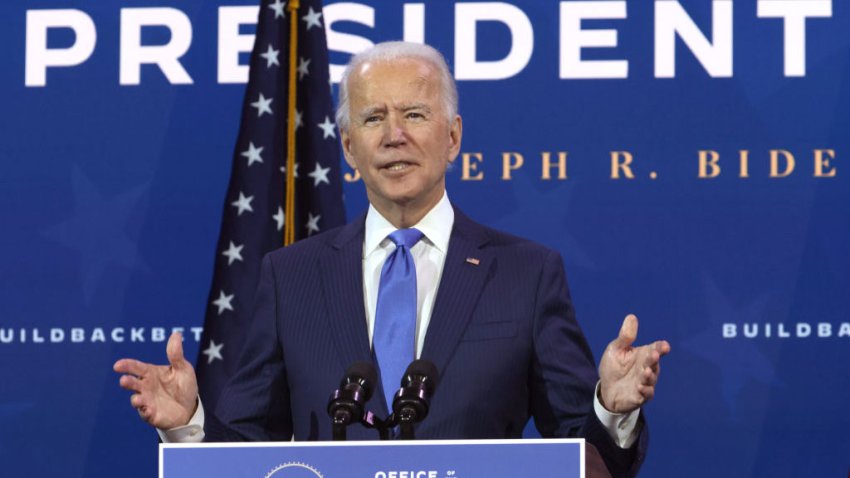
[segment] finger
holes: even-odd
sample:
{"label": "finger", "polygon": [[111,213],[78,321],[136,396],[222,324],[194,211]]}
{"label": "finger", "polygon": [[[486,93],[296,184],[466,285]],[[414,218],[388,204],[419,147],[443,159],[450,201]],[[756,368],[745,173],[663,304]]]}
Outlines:
{"label": "finger", "polygon": [[638,321],[636,315],[630,314],[625,317],[617,338],[615,341],[616,345],[622,348],[628,347],[636,340],[638,327]]}
{"label": "finger", "polygon": [[660,361],[660,355],[651,344],[640,348],[641,356],[642,354],[643,359],[642,363],[644,367],[652,368],[658,365]]}
{"label": "finger", "polygon": [[663,341],[657,341],[652,344],[645,346],[647,353],[644,359],[644,365],[653,369],[653,371],[657,373],[660,365],[660,358],[670,352],[670,346],[668,342],[661,340]]}
{"label": "finger", "polygon": [[660,373],[660,360],[657,361],[651,365],[650,364],[650,369],[656,374]]}
{"label": "finger", "polygon": [[660,361],[659,361],[649,367],[655,375],[659,375],[660,373]]}
{"label": "finger", "polygon": [[166,351],[169,363],[174,368],[179,368],[183,366],[185,362],[182,343],[183,337],[178,331],[171,334],[168,342]]}
{"label": "finger", "polygon": [[150,424],[154,424],[152,422],[153,413],[150,407],[142,406],[137,409],[138,414],[142,419]]}
{"label": "finger", "polygon": [[646,402],[650,400],[654,397],[654,386],[641,385],[638,389],[639,392]]}
{"label": "finger", "polygon": [[138,393],[136,393],[132,395],[131,394],[130,401],[131,404],[134,408],[139,409],[146,406],[146,401],[142,395]]}
{"label": "finger", "polygon": [[647,385],[654,386],[657,382],[658,378],[658,374],[654,372],[651,368],[645,368],[643,372],[642,380],[641,381],[643,385]]}
{"label": "finger", "polygon": [[151,365],[134,359],[121,359],[116,362],[113,367],[114,371],[120,373],[134,375],[140,377],[147,375],[150,371]]}
{"label": "finger", "polygon": [[119,381],[119,385],[123,388],[131,391],[138,392],[142,392],[142,381],[134,376],[130,375],[122,375]]}

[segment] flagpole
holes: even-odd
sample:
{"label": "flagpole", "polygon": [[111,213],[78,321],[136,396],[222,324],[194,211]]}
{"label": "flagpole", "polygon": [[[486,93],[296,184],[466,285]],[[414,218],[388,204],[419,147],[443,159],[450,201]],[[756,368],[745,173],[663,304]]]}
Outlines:
{"label": "flagpole", "polygon": [[300,6],[300,0],[289,0],[287,7],[290,13],[290,19],[289,84],[287,134],[286,187],[284,222],[284,235],[283,242],[285,247],[295,242],[295,157],[296,153],[295,142],[296,111],[297,97],[296,93],[297,83],[297,52],[298,34],[297,30],[298,24],[297,12]]}
{"label": "flagpole", "polygon": [[[238,360],[247,342],[260,280],[263,273],[262,259],[268,253],[282,247],[285,234],[290,244],[295,239],[345,224],[340,165],[340,144],[336,136],[327,135],[316,126],[324,119],[333,117],[333,102],[329,81],[328,58],[325,27],[321,22],[321,0],[263,0],[256,0],[260,7],[248,81],[243,101],[238,138],[233,152],[230,181],[224,199],[221,227],[215,253],[214,272],[209,294],[196,370],[199,388],[205,407],[214,410],[222,391],[238,369]],[[299,94],[310,98],[309,102],[296,103],[296,85]],[[295,163],[306,174],[296,179]],[[317,171],[318,178],[306,177],[308,171]],[[303,71],[312,60],[311,71]],[[314,129],[300,127],[302,121]],[[296,140],[295,125],[300,136]],[[298,157],[294,157],[296,142]]]}

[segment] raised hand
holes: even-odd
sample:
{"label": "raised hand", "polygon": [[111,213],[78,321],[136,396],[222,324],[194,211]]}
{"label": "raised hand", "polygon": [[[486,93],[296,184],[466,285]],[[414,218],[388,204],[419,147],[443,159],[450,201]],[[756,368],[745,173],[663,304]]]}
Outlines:
{"label": "raised hand", "polygon": [[165,430],[188,424],[196,408],[198,393],[197,381],[193,367],[183,356],[182,335],[176,332],[170,336],[167,346],[167,354],[169,365],[154,365],[131,359],[121,359],[114,364],[113,369],[122,375],[119,381],[120,386],[135,393],[131,397],[130,402],[144,421],[158,428]]}
{"label": "raised hand", "polygon": [[660,358],[670,352],[670,344],[663,340],[639,347],[632,347],[637,336],[638,324],[637,317],[631,314],[625,317],[618,337],[609,344],[603,354],[599,367],[599,371],[601,383],[600,398],[603,406],[608,410],[615,413],[628,413],[638,408],[653,397],[660,370]]}

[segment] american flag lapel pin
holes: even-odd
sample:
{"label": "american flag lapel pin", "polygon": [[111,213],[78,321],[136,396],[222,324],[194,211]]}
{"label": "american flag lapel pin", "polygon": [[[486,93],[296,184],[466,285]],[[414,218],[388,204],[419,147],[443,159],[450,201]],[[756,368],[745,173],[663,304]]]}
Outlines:
{"label": "american flag lapel pin", "polygon": [[471,257],[467,257],[465,261],[470,264],[477,266],[480,264],[480,259]]}

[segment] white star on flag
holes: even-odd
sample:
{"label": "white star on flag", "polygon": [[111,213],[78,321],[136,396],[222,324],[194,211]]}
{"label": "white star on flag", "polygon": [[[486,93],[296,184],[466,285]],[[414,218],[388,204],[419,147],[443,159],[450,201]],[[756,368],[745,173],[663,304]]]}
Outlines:
{"label": "white star on flag", "polygon": [[308,236],[314,232],[318,232],[321,230],[318,226],[318,222],[322,216],[320,215],[313,216],[313,214],[308,212],[309,217],[306,226],[305,226],[308,231]]}
{"label": "white star on flag", "polygon": [[251,107],[257,108],[258,112],[258,117],[261,117],[265,112],[273,116],[273,112],[270,105],[273,100],[273,98],[266,99],[261,92],[259,95],[258,101],[251,103]]}
{"label": "white star on flag", "polygon": [[266,52],[259,55],[267,60],[267,68],[269,68],[273,65],[279,66],[279,60],[278,56],[280,51],[274,49],[270,43]]}
{"label": "white star on flag", "polygon": [[277,213],[271,217],[275,220],[275,221],[277,225],[277,231],[281,231],[284,225],[285,216],[284,213],[283,209],[280,205],[277,212]]}
{"label": "white star on flag", "polygon": [[247,158],[249,167],[256,162],[263,163],[261,155],[264,147],[256,148],[253,142],[249,142],[249,149],[241,153],[242,156]]}
{"label": "white star on flag", "polygon": [[201,353],[207,355],[208,359],[208,364],[212,363],[215,359],[222,360],[224,359],[221,353],[221,350],[223,346],[223,343],[216,345],[214,341],[210,340],[210,346]]}
{"label": "white star on flag", "polygon": [[323,139],[330,137],[336,138],[335,129],[335,123],[331,122],[328,115],[323,123],[319,123],[317,126],[323,130]]}
{"label": "white star on flag", "polygon": [[268,5],[268,8],[272,9],[275,13],[274,19],[281,17],[285,17],[285,13],[283,9],[284,9],[285,3],[281,2],[281,0],[275,0],[275,3]]}
{"label": "white star on flag", "polygon": [[[294,165],[294,178],[299,178],[298,169],[299,165],[300,164],[296,162]],[[285,174],[286,172],[286,168],[285,166],[281,166],[280,169],[281,172]]]}
{"label": "white star on flag", "polygon": [[220,297],[211,303],[218,307],[218,315],[222,314],[224,310],[235,311],[231,303],[234,297],[234,294],[226,295],[223,290],[220,293]]}
{"label": "white star on flag", "polygon": [[230,204],[238,209],[237,215],[240,216],[245,211],[253,212],[253,209],[251,205],[254,196],[244,196],[243,192],[240,191],[239,198],[235,201]]}
{"label": "white star on flag", "polygon": [[297,70],[299,77],[300,81],[304,76],[309,74],[309,65],[312,59],[299,58],[299,64]]}
{"label": "white star on flag", "polygon": [[299,127],[303,126],[303,113],[300,111],[296,109],[295,114],[295,130],[298,130]]}
{"label": "white star on flag", "polygon": [[315,12],[312,7],[310,7],[307,15],[301,18],[307,23],[306,28],[308,31],[314,26],[322,28],[322,25],[320,19],[323,13],[319,12]]}
{"label": "white star on flag", "polygon": [[236,260],[243,261],[241,254],[244,245],[235,246],[234,242],[230,241],[228,249],[221,253],[228,258],[228,267]]}
{"label": "white star on flag", "polygon": [[329,184],[328,174],[331,168],[322,168],[317,160],[314,171],[307,175],[314,179],[314,187],[318,186],[322,182]]}

